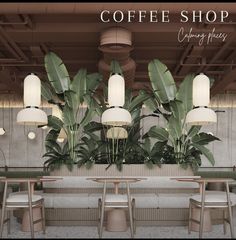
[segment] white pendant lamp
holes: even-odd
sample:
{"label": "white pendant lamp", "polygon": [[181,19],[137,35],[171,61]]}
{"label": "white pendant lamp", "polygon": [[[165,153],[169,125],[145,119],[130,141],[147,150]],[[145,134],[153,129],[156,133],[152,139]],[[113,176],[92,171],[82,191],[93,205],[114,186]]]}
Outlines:
{"label": "white pendant lamp", "polygon": [[216,114],[213,110],[208,108],[208,106],[210,102],[210,82],[209,78],[205,75],[201,73],[201,74],[197,75],[193,80],[193,87],[192,92],[194,109],[188,112],[187,116],[186,117],[186,123],[190,125],[206,125],[217,122],[217,118]]}
{"label": "white pendant lamp", "polygon": [[111,76],[108,81],[108,100],[109,106],[123,106],[125,102],[125,87],[124,78],[120,75],[116,73]]}
{"label": "white pendant lamp", "polygon": [[209,79],[206,75],[202,74],[200,74],[196,76],[193,81],[192,89],[193,105],[196,106],[208,106],[210,102],[210,83]]}
{"label": "white pendant lamp", "polygon": [[102,121],[101,119],[102,124],[106,125],[117,126],[127,125],[131,124],[132,119],[131,118],[131,114],[125,109],[117,107],[112,107],[114,108],[110,108],[103,112],[102,117]]}
{"label": "white pendant lamp", "polygon": [[125,102],[125,85],[124,78],[119,74],[115,73],[109,78],[108,85],[108,103],[110,108],[103,112],[101,120],[102,124],[106,125],[117,126],[127,125],[131,124],[132,120],[131,115],[127,110],[122,108]]}
{"label": "white pendant lamp", "polygon": [[35,132],[31,131],[28,133],[28,137],[31,141],[32,140],[36,138],[36,136]]}
{"label": "white pendant lamp", "polygon": [[4,128],[0,128],[0,135],[4,135],[6,131],[5,130]]}
{"label": "white pendant lamp", "polygon": [[125,129],[121,127],[114,127],[110,128],[107,132],[107,135],[106,135],[108,139],[126,139],[128,137],[128,133],[127,133],[126,129]]}
{"label": "white pendant lamp", "polygon": [[24,80],[24,104],[25,108],[18,113],[17,116],[17,124],[34,125],[46,125],[48,122],[47,118],[47,114],[39,108],[41,101],[41,84],[40,80],[37,76],[32,73],[31,74],[27,76]]}

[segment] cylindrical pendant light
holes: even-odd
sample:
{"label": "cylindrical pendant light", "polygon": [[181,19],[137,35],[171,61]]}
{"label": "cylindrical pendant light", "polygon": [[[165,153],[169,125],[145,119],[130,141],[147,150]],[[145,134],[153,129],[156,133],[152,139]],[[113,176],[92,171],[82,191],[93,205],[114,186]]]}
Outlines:
{"label": "cylindrical pendant light", "polygon": [[125,101],[125,87],[124,78],[120,75],[116,73],[109,78],[108,83],[108,102],[110,107],[113,106],[118,106],[122,107],[124,105]]}
{"label": "cylindrical pendant light", "polygon": [[34,107],[39,107],[41,103],[41,84],[40,80],[37,76],[32,73],[31,74],[27,76],[24,80],[24,103],[25,107],[29,107],[27,106]]}
{"label": "cylindrical pendant light", "polygon": [[201,74],[197,75],[193,80],[192,92],[193,102],[194,109],[193,109],[187,113],[186,118],[186,123],[190,125],[206,125],[217,122],[217,118],[216,114],[213,110],[208,108],[208,106],[210,102],[210,82],[209,78],[205,75],[201,73]]}
{"label": "cylindrical pendant light", "polygon": [[25,108],[18,113],[17,116],[17,123],[19,124],[32,125],[46,125],[48,122],[47,118],[47,114],[43,111],[39,109],[39,108],[41,101],[41,83],[39,78],[35,75],[31,73],[31,74],[27,76],[24,80],[24,104]]}
{"label": "cylindrical pendant light", "polygon": [[117,107],[113,107],[115,108],[110,108],[103,112],[101,122],[103,123],[101,124],[107,125],[118,126],[127,125],[131,124],[132,119],[131,118],[131,114],[125,109]]}
{"label": "cylindrical pendant light", "polygon": [[107,132],[107,135],[106,135],[108,139],[126,139],[128,137],[128,133],[127,133],[126,129],[125,129],[121,127],[114,127],[110,128]]}
{"label": "cylindrical pendant light", "polygon": [[193,99],[193,105],[196,106],[208,106],[210,102],[210,81],[208,77],[202,73],[198,75],[193,79],[192,93]]}

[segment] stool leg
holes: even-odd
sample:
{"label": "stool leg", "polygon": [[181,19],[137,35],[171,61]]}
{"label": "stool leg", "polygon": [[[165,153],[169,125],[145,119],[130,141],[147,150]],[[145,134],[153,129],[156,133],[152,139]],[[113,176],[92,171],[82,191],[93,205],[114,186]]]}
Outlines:
{"label": "stool leg", "polygon": [[199,234],[199,238],[202,238],[203,231],[204,221],[204,205],[201,206],[200,221],[200,225]]}
{"label": "stool leg", "polygon": [[126,182],[127,190],[128,205],[129,213],[130,224],[131,238],[135,237],[134,236],[134,231],[133,220],[132,207],[131,202],[131,198],[129,184],[130,183]]}
{"label": "stool leg", "polygon": [[231,234],[231,238],[234,238],[234,231],[233,227],[232,212],[230,204],[228,208],[229,218],[230,228]]}
{"label": "stool leg", "polygon": [[100,228],[101,214],[101,207],[102,203],[100,198],[99,197],[98,204],[98,234],[100,234]]}
{"label": "stool leg", "polygon": [[189,205],[189,217],[188,221],[189,219],[188,224],[188,234],[191,234],[191,224],[192,220],[191,222],[192,216],[192,205],[190,200]]}
{"label": "stool leg", "polygon": [[136,234],[136,222],[135,209],[135,199],[132,199],[132,206],[133,220],[134,234]]}
{"label": "stool leg", "polygon": [[7,219],[8,217],[7,226],[8,234],[10,234],[10,226],[11,216],[10,218],[11,214],[11,212],[9,209],[7,212]]}
{"label": "stool leg", "polygon": [[34,228],[33,219],[33,215],[32,206],[30,206],[29,209],[29,214],[30,226],[31,234],[31,238],[34,238]]}
{"label": "stool leg", "polygon": [[104,182],[103,193],[102,199],[101,214],[100,225],[99,238],[100,238],[102,237],[103,229],[104,213],[105,209],[105,205],[106,191],[106,181]]}
{"label": "stool leg", "polygon": [[133,218],[132,209],[130,201],[129,201],[128,205],[129,205],[128,209],[129,207],[129,213],[130,223],[131,237],[132,239],[134,236],[134,231],[133,222]]}
{"label": "stool leg", "polygon": [[41,215],[42,218],[43,232],[44,235],[46,231],[45,220],[46,222],[45,215],[45,211],[44,200],[42,203],[41,209],[41,213],[42,217]]}
{"label": "stool leg", "polygon": [[223,224],[224,236],[226,233],[227,227],[226,220],[227,216],[226,215],[226,209],[223,209]]}
{"label": "stool leg", "polygon": [[6,180],[4,188],[3,202],[2,203],[1,216],[0,231],[0,238],[2,238],[2,237],[4,222],[6,207],[6,200],[7,190],[7,186],[8,184]]}
{"label": "stool leg", "polygon": [[100,239],[102,236],[103,228],[104,214],[104,209],[105,211],[104,207],[104,203],[102,204],[101,213],[100,226],[99,230],[100,228],[99,234]]}
{"label": "stool leg", "polygon": [[32,183],[28,182],[28,194],[29,210],[29,214],[30,226],[31,234],[31,238],[34,238],[34,231],[33,216],[32,201],[32,195],[31,188],[31,184]]}
{"label": "stool leg", "polygon": [[233,227],[232,212],[231,203],[230,199],[229,188],[228,182],[226,182],[226,192],[227,196],[228,208],[229,221],[231,234],[231,238],[234,238],[234,231]]}

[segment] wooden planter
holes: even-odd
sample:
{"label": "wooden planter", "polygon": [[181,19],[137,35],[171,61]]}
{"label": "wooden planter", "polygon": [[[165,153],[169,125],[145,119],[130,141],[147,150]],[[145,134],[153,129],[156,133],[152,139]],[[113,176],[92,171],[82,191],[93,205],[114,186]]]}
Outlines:
{"label": "wooden planter", "polygon": [[66,166],[63,166],[58,170],[51,171],[50,175],[57,176],[193,176],[194,174],[191,168],[189,166],[187,169],[183,169],[183,168],[176,164],[163,164],[161,167],[155,166],[151,169],[149,169],[146,165],[142,164],[125,164],[122,171],[118,171],[115,165],[110,166],[106,171],[106,169],[108,165],[106,164],[94,164],[91,169],[87,169],[83,166],[79,168],[75,165],[72,171],[69,171]]}

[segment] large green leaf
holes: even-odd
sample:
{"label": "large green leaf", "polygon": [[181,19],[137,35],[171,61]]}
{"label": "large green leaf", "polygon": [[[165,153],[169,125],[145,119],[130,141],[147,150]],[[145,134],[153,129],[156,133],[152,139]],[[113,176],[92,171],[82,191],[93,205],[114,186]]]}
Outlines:
{"label": "large green leaf", "polygon": [[87,102],[88,107],[82,120],[81,121],[80,125],[82,126],[80,127],[83,127],[87,125],[92,119],[96,114],[96,111],[93,99],[92,99],[88,96],[86,96],[85,98],[86,104]]}
{"label": "large green leaf", "polygon": [[47,82],[41,81],[41,94],[45,100],[50,101],[53,99],[53,94],[51,90],[50,86]]}
{"label": "large green leaf", "polygon": [[76,75],[74,77],[72,82],[70,86],[70,89],[76,93],[76,100],[80,103],[84,102],[83,101],[83,97],[86,92],[87,86],[86,87],[87,81],[87,71],[84,69],[80,69]]}
{"label": "large green leaf", "polygon": [[48,117],[48,126],[54,129],[55,130],[59,131],[63,126],[63,122],[58,118],[56,116],[50,115]]}
{"label": "large green leaf", "polygon": [[89,122],[84,128],[84,130],[90,132],[90,133],[96,131],[103,130],[104,127],[103,124],[98,122],[92,121],[93,122]]}
{"label": "large green leaf", "polygon": [[193,106],[192,101],[192,85],[194,77],[194,74],[188,74],[181,83],[179,87],[179,89],[176,95],[176,98],[181,101],[182,101],[183,106],[185,114],[185,115],[191,110]]}
{"label": "large green leaf", "polygon": [[200,145],[205,145],[213,141],[218,140],[220,141],[220,139],[216,137],[211,134],[207,134],[207,133],[202,132],[198,134],[194,136],[193,135],[192,142]]}
{"label": "large green leaf", "polygon": [[68,106],[68,104],[65,104],[62,114],[63,121],[65,126],[74,126],[76,124],[76,120],[75,115],[76,114],[73,110],[73,109]]}
{"label": "large green leaf", "polygon": [[160,104],[158,103],[157,99],[156,99],[152,96],[150,96],[150,98],[144,101],[144,105],[151,111],[153,111],[153,112],[157,110]]}
{"label": "large green leaf", "polygon": [[187,136],[188,134],[188,137],[192,138],[194,136],[199,132],[202,126],[198,125],[194,125],[196,126],[191,126],[191,128],[189,130]]}
{"label": "large green leaf", "polygon": [[80,102],[78,99],[78,97],[75,91],[74,93],[74,90],[67,90],[69,91],[65,91],[65,100],[69,107],[72,108],[74,112],[76,112],[79,106]]}
{"label": "large green leaf", "polygon": [[64,92],[69,89],[70,82],[70,78],[67,70],[61,59],[55,53],[51,52],[50,52],[45,55],[45,66],[47,73],[48,78],[51,84],[55,90],[55,92],[59,94]]}
{"label": "large green leaf", "polygon": [[170,101],[175,99],[176,95],[176,87],[175,82],[171,74],[166,65],[161,62],[157,59],[155,59],[149,63],[148,68],[151,85],[153,89],[156,96],[160,99],[161,103],[167,103]]}
{"label": "large green leaf", "polygon": [[192,146],[196,148],[200,151],[201,151],[204,156],[205,154],[205,156],[209,161],[212,165],[213,167],[215,163],[215,162],[213,154],[205,147],[201,145],[194,143],[192,143]]}
{"label": "large green leaf", "polygon": [[144,141],[143,145],[142,146],[143,149],[149,154],[150,154],[151,148],[151,143],[150,138],[146,138]]}
{"label": "large green leaf", "polygon": [[[45,139],[45,145],[47,153],[51,148],[49,148],[53,146],[56,141],[59,134],[59,131],[57,130],[51,129],[48,133]],[[50,147],[47,147],[48,146]]]}
{"label": "large green leaf", "polygon": [[181,121],[173,116],[172,115],[169,119],[168,126],[169,134],[175,139],[179,139],[181,137],[182,133]]}
{"label": "large green leaf", "polygon": [[133,99],[132,100],[128,108],[129,111],[131,112],[137,108],[138,107],[142,107],[143,104],[145,100],[149,99],[150,97],[151,96],[144,91],[140,91],[138,95]]}
{"label": "large green leaf", "polygon": [[148,136],[154,138],[156,138],[161,141],[167,141],[168,139],[169,134],[167,130],[161,127],[155,126],[153,126],[153,128],[152,126],[148,132]]}
{"label": "large green leaf", "polygon": [[185,115],[184,113],[184,109],[182,101],[180,101],[176,99],[172,101],[170,101],[170,108],[173,115],[176,119],[181,120],[183,119]]}
{"label": "large green leaf", "polygon": [[97,73],[91,73],[93,74],[88,74],[87,77],[87,88],[86,90],[88,94],[90,91],[90,93],[95,91],[97,89],[103,78],[101,74]]}

